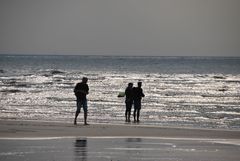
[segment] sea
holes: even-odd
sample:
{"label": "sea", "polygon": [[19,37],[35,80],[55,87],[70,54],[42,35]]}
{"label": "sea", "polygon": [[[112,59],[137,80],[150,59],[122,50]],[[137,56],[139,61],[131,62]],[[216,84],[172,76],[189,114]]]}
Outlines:
{"label": "sea", "polygon": [[[49,121],[66,122],[73,123],[76,107],[76,99],[73,90],[76,84],[81,81],[82,77],[88,77],[88,84],[90,89],[88,97],[88,123],[94,123],[117,124],[125,124],[125,97],[117,97],[120,92],[124,92],[129,82],[132,82],[136,86],[138,81],[142,81],[142,86],[145,96],[142,101],[142,106],[139,124],[149,126],[200,128],[227,129],[240,129],[240,57],[172,57],[128,56],[91,56],[47,55],[0,55],[0,120],[18,120]],[[80,113],[78,120],[79,123],[83,122],[83,113]],[[130,124],[136,124],[132,122]]]}

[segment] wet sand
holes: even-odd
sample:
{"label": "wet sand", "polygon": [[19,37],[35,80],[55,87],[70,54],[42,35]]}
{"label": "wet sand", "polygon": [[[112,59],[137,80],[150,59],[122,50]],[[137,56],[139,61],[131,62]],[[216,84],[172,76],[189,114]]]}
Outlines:
{"label": "wet sand", "polygon": [[29,139],[0,140],[1,145],[0,148],[0,160],[9,161],[29,160],[40,161],[113,161],[141,161],[139,160],[148,161],[239,161],[240,158],[239,153],[239,145],[222,143],[211,140],[206,141],[195,139],[197,140],[179,140],[151,138],[129,138],[107,137],[103,138],[99,137],[91,138],[83,138],[78,138],[44,139],[27,140]]}
{"label": "wet sand", "polygon": [[1,120],[0,121],[0,138],[8,138],[39,137],[74,137],[72,136],[81,137],[98,137],[115,136],[146,137],[155,137],[178,138],[191,138],[214,139],[219,139],[217,138],[226,139],[240,139],[240,130],[232,130],[210,129],[202,129],[178,128],[166,127],[146,126],[139,124],[123,124],[119,125],[103,124],[98,124],[90,123],[90,125],[84,126],[81,122],[77,125],[73,125],[72,123],[50,122],[28,121]]}
{"label": "wet sand", "polygon": [[0,120],[0,160],[11,161],[23,160],[50,161],[58,160],[59,161],[73,161],[77,160],[86,161],[114,161],[135,160],[137,161],[142,160],[177,161],[181,160],[188,161],[240,161],[240,130],[195,129],[183,128],[158,127],[144,126],[140,124],[125,124],[119,125],[97,124],[91,124],[87,126],[80,124],[76,126],[70,123],[50,122],[22,121]]}

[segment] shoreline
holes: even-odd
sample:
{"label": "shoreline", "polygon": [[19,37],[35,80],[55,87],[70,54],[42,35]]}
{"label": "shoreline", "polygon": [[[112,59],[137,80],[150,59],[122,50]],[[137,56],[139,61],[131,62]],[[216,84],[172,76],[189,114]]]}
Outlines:
{"label": "shoreline", "polygon": [[160,138],[167,138],[196,139],[231,139],[240,140],[240,130],[224,129],[208,129],[190,128],[174,127],[152,126],[137,124],[108,124],[92,123],[86,126],[81,123],[74,125],[70,123],[55,122],[45,121],[15,120],[0,120],[0,139],[9,138],[46,138],[56,138],[89,137],[137,137]]}
{"label": "shoreline", "polygon": [[[107,122],[93,122],[93,121],[87,122],[91,125],[101,125],[120,126],[135,126],[153,128],[163,128],[178,129],[182,129],[191,130],[189,129],[198,130],[207,130],[226,131],[239,131],[240,133],[240,128],[228,128],[218,127],[214,128],[208,127],[202,127],[186,126],[178,125],[180,126],[174,125],[176,126],[171,125],[153,124],[146,124],[143,122],[138,123],[134,123],[132,120],[129,124],[129,122],[124,122],[124,120],[123,119],[121,123],[115,122],[111,123]],[[61,124],[65,125],[65,124],[69,125],[73,125],[73,122],[68,120],[69,121],[61,120],[43,120],[19,119],[11,119],[0,118],[0,122],[9,122],[13,121],[14,122],[24,122],[46,123]],[[77,124],[77,126],[84,126],[83,123],[84,122],[78,121]],[[74,126],[76,126],[75,124]]]}

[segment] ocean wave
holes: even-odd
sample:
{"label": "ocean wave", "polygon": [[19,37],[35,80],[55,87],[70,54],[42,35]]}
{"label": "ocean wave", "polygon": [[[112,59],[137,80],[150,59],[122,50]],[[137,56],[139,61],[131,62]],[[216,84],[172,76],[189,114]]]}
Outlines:
{"label": "ocean wave", "polygon": [[13,78],[3,78],[0,80],[4,83],[2,84],[15,85],[19,79]]}
{"label": "ocean wave", "polygon": [[56,70],[52,70],[49,72],[53,75],[60,74],[65,74],[65,72],[64,71]]}
{"label": "ocean wave", "polygon": [[[239,117],[239,100],[240,94],[237,90],[239,87],[239,81],[240,75],[194,74],[183,74],[129,73],[114,71],[116,72],[105,72],[88,71],[88,73],[81,73],[71,70],[53,70],[45,69],[43,70],[29,71],[22,75],[16,76],[0,77],[0,85],[1,105],[5,108],[0,110],[0,118],[6,117],[19,119],[36,118],[43,120],[48,119],[57,120],[61,119],[72,120],[76,107],[75,97],[73,91],[76,82],[81,80],[83,75],[89,77],[89,83],[90,91],[88,96],[89,110],[89,119],[98,122],[112,122],[119,123],[124,122],[125,103],[123,99],[116,98],[119,91],[124,91],[128,82],[132,82],[136,83],[139,79],[143,79],[143,89],[146,96],[142,102],[141,116],[143,124],[176,125],[206,127],[221,127],[226,126],[239,128],[240,125],[231,121]],[[17,104],[19,111],[14,111],[5,115],[7,109],[14,109]],[[222,76],[226,79],[222,79],[218,76]],[[216,112],[221,110],[221,114]]]}
{"label": "ocean wave", "polygon": [[49,100],[53,100],[54,101],[61,102],[66,101],[67,102],[71,102],[75,101],[74,98],[67,98],[53,97],[45,97]]}
{"label": "ocean wave", "polygon": [[200,96],[204,97],[208,98],[206,97],[213,98],[222,98],[227,97],[232,98],[237,97],[235,98],[240,97],[240,94],[230,94],[232,93],[226,94],[228,93],[224,94],[224,92],[221,94],[203,94]]}
{"label": "ocean wave", "polygon": [[66,74],[66,72],[61,70],[58,70],[49,69],[45,70],[42,70],[38,71],[39,74],[46,77],[50,77],[54,75],[61,75]]}
{"label": "ocean wave", "polygon": [[240,80],[227,80],[224,82],[229,83],[240,83]]}
{"label": "ocean wave", "polygon": [[[53,85],[55,83],[51,82],[44,82],[42,83],[38,83],[38,84],[47,85]],[[36,85],[37,85],[37,84],[36,84]]]}
{"label": "ocean wave", "polygon": [[20,78],[9,78],[11,79],[2,78],[1,80],[0,78],[0,82],[2,82],[1,86],[4,87],[9,87],[24,88],[30,88],[32,85],[32,83],[27,82],[26,83],[24,79],[24,81]]}
{"label": "ocean wave", "polygon": [[218,75],[213,76],[214,79],[226,79],[226,77]]}
{"label": "ocean wave", "polygon": [[7,93],[14,93],[25,92],[27,91],[16,89],[3,89],[5,90],[0,90],[0,92]]}

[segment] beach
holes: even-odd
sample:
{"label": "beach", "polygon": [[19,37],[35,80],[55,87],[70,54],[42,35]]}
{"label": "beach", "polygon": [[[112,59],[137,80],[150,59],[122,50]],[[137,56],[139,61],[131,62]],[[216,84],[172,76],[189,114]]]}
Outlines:
{"label": "beach", "polygon": [[[2,55],[0,61],[0,160],[9,161],[27,160],[42,161],[125,161],[154,160],[171,161],[239,161],[240,143],[240,110],[239,89],[240,85],[239,58],[187,57],[145,57],[77,56],[31,56]],[[142,106],[139,124],[135,123],[124,123],[125,99],[117,97],[119,92],[123,92],[129,82],[133,82],[135,87],[138,81],[142,81],[145,96],[142,100]],[[76,100],[73,90],[77,82],[81,81],[82,77],[87,77],[89,81],[88,110],[88,126],[83,126],[83,113],[78,116],[78,125],[72,125],[76,109]]]}
{"label": "beach", "polygon": [[196,0],[134,0],[112,1],[108,0],[72,1],[12,1],[2,0],[0,4],[1,17],[0,42],[0,161],[240,161],[240,46],[239,42],[240,32],[239,10],[240,0],[210,0],[206,1]]}
{"label": "beach", "polygon": [[0,138],[7,138],[9,137],[14,138],[26,138],[30,137],[34,138],[41,137],[105,137],[109,136],[120,137],[152,137],[175,138],[191,138],[214,139],[240,139],[240,130],[225,130],[207,129],[181,128],[165,127],[149,126],[138,124],[118,124],[118,125],[90,123],[90,125],[85,126],[81,122],[77,125],[73,125],[73,123],[51,122],[29,121],[22,121],[4,120],[0,120]]}
{"label": "beach", "polygon": [[88,160],[92,161],[99,160],[171,160],[201,160],[212,161],[227,160],[236,161],[240,159],[239,153],[240,149],[240,130],[212,129],[186,128],[171,127],[149,126],[138,124],[117,124],[119,125],[90,123],[90,125],[85,126],[81,123],[74,125],[72,123],[54,122],[27,121],[9,120],[0,120],[0,141],[1,145],[0,152],[0,160],[57,160],[63,161],[66,160]]}

